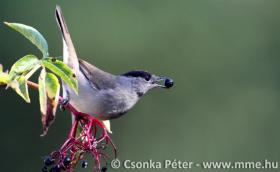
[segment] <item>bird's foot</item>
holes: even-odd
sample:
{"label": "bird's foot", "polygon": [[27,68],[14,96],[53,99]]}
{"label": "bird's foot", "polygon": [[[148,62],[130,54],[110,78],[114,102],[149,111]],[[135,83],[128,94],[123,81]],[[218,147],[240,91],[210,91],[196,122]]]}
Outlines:
{"label": "bird's foot", "polygon": [[66,107],[69,103],[69,98],[61,98],[59,101],[59,105],[60,109],[62,112],[65,111]]}

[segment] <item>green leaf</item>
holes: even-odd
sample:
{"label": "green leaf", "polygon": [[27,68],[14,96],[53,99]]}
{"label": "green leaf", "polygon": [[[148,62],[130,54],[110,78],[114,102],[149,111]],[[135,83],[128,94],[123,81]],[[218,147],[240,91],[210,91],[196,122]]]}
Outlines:
{"label": "green leaf", "polygon": [[46,73],[45,69],[42,69],[41,73],[39,77],[39,91],[40,103],[40,107],[42,115],[41,117],[43,128],[43,134],[40,136],[45,136],[47,133],[49,127],[53,122],[55,119],[55,114],[57,109],[59,98],[60,85],[58,79],[54,74],[50,73]]}
{"label": "green leaf", "polygon": [[46,76],[45,80],[46,84],[46,89],[48,98],[49,98],[54,101],[54,102],[57,106],[59,97],[60,84],[58,79],[55,75],[51,73],[47,73]]}
{"label": "green leaf", "polygon": [[1,63],[0,66],[0,85],[6,85],[8,81],[8,74],[4,72],[3,71],[3,67]]}
{"label": "green leaf", "polygon": [[23,97],[26,102],[30,103],[29,93],[28,90],[27,81],[25,77],[20,77],[18,80],[19,86],[19,90],[21,91],[17,92],[17,93]]}
{"label": "green leaf", "polygon": [[27,103],[30,103],[29,93],[28,90],[27,81],[25,77],[24,76],[20,76],[17,80],[14,80],[10,82],[8,82],[8,85],[15,90],[17,94],[21,96]]}
{"label": "green leaf", "polygon": [[45,77],[46,73],[45,69],[42,69],[38,80],[38,85],[39,85],[38,87],[39,95],[40,109],[42,114],[45,114],[46,113],[47,105],[47,97],[46,92],[45,81]]}
{"label": "green leaf", "polygon": [[40,32],[34,28],[23,24],[17,23],[12,23],[4,22],[6,25],[12,28],[23,35],[24,36],[29,40],[42,52],[43,56],[44,57],[48,57],[48,46],[47,42]]}
{"label": "green leaf", "polygon": [[6,85],[8,81],[8,74],[6,73],[0,72],[0,85]]}
{"label": "green leaf", "polygon": [[28,91],[27,80],[40,66],[40,62],[36,56],[32,55],[26,55],[13,64],[9,73],[10,74],[6,74],[2,73],[1,78],[1,82],[3,82],[7,84],[7,86],[13,88],[19,96],[20,95],[26,102],[30,103],[30,100]]}
{"label": "green leaf", "polygon": [[18,76],[30,72],[33,68],[38,66],[40,61],[39,61],[37,57],[33,55],[26,55],[13,64],[9,73],[9,81],[15,80],[14,79]]}
{"label": "green leaf", "polygon": [[71,69],[71,68],[66,65],[66,64],[59,60],[52,58],[44,58],[46,59],[42,59],[42,63],[44,67],[48,68],[50,70],[55,74],[61,78],[64,82],[78,94],[78,82],[75,75]]}
{"label": "green leaf", "polygon": [[29,71],[29,72],[25,74],[25,76],[27,80],[41,67],[41,64],[38,64],[34,66],[32,70]]}

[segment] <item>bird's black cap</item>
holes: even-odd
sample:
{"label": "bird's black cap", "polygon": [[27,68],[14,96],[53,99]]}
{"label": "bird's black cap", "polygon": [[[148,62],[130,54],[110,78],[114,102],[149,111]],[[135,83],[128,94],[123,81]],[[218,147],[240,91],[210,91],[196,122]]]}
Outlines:
{"label": "bird's black cap", "polygon": [[140,77],[148,81],[150,80],[152,76],[149,72],[145,71],[138,70],[135,70],[122,74],[123,76],[132,77]]}

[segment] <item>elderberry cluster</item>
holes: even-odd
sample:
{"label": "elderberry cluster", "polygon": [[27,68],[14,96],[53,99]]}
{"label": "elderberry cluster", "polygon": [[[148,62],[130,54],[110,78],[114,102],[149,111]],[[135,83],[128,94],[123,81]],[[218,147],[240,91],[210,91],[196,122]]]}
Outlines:
{"label": "elderberry cluster", "polygon": [[[44,160],[44,167],[42,168],[42,172],[59,172],[64,171],[72,167],[71,166],[72,161],[70,157],[66,156],[62,159],[64,160],[56,159],[55,157],[51,156],[46,156]],[[87,161],[83,161],[81,165],[83,169],[88,167],[88,163]],[[107,170],[107,167],[105,171],[103,170],[104,166],[101,171],[104,172]]]}
{"label": "elderberry cluster", "polygon": [[[105,162],[107,165],[107,162],[110,158],[109,154],[105,150],[108,145],[112,147],[116,158],[116,148],[107,132],[105,125],[97,119],[89,115],[79,112],[69,103],[64,106],[68,109],[76,116],[72,124],[70,131],[66,140],[62,145],[59,151],[55,151],[45,158],[44,163],[44,167],[42,168],[42,172],[60,172],[62,171],[73,172],[75,168],[80,161],[82,161],[81,165],[83,169],[88,167],[88,163],[85,159],[87,155],[92,156],[95,164],[94,169],[98,171],[103,172],[107,171],[107,166],[101,167],[102,162]],[[78,127],[80,128],[78,131]]]}

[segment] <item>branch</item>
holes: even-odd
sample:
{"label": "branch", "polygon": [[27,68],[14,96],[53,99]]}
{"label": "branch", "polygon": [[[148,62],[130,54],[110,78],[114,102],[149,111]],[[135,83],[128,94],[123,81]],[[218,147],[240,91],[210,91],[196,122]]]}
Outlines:
{"label": "branch", "polygon": [[34,89],[38,89],[38,84],[31,81],[27,81],[27,85],[31,88]]}
{"label": "branch", "polygon": [[[27,81],[27,85],[31,88],[36,90],[37,88],[38,90],[38,84],[31,81]],[[1,87],[5,87],[8,85],[1,83],[0,84]]]}

